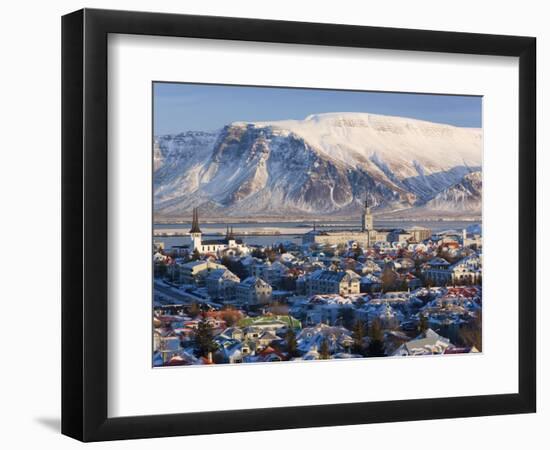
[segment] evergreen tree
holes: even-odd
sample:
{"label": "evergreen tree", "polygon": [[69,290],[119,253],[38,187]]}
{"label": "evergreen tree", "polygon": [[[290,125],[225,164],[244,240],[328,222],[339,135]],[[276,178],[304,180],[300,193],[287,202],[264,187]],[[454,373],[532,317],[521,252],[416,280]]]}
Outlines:
{"label": "evergreen tree", "polygon": [[391,290],[394,288],[396,281],[398,277],[396,272],[388,265],[386,265],[381,276],[382,286],[383,290],[386,292]]}
{"label": "evergreen tree", "polygon": [[197,357],[205,356],[206,357],[217,349],[217,345],[213,340],[213,333],[211,325],[204,320],[202,320],[198,323],[198,327],[195,333],[194,339],[195,345],[195,353]]}
{"label": "evergreen tree", "polygon": [[340,317],[343,326],[349,330],[353,328],[355,323],[354,319],[355,317],[355,313],[353,309],[351,308],[342,308],[341,310]]}
{"label": "evergreen tree", "polygon": [[381,322],[377,317],[372,323],[370,330],[370,339],[371,339],[368,350],[368,356],[376,357],[379,356],[385,356],[384,341],[384,334]]}
{"label": "evergreen tree", "polygon": [[289,357],[294,357],[298,356],[297,344],[296,335],[294,329],[290,327],[287,332],[285,336],[285,339],[287,350]]}
{"label": "evergreen tree", "polygon": [[320,359],[325,360],[330,359],[330,349],[328,341],[325,337],[321,343],[319,351],[320,357]]}
{"label": "evergreen tree", "polygon": [[158,263],[154,265],[155,273],[155,277],[158,278],[162,278],[166,275],[167,269],[166,265],[163,263]]}
{"label": "evergreen tree", "polygon": [[364,340],[366,333],[367,328],[363,321],[357,320],[353,326],[352,335],[353,341],[352,352],[355,354],[365,355],[366,351]]}
{"label": "evergreen tree", "polygon": [[417,328],[419,333],[422,334],[423,334],[428,330],[429,326],[428,321],[425,315],[424,314],[420,314],[419,321]]}
{"label": "evergreen tree", "polygon": [[461,342],[465,345],[470,347],[474,346],[478,351],[482,351],[482,312],[483,311],[479,310],[476,315],[475,319],[471,321],[460,329],[459,334],[459,338]]}

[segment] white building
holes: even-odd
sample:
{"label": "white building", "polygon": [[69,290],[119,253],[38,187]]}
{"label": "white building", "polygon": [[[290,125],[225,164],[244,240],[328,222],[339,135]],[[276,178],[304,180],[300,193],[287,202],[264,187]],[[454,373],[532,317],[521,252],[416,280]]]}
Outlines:
{"label": "white building", "polygon": [[200,229],[198,215],[198,208],[194,208],[192,224],[189,234],[192,241],[192,251],[196,250],[201,254],[207,253],[235,255],[236,254],[247,254],[249,250],[242,240],[234,238],[233,229],[227,229],[226,237],[222,239],[204,240],[202,238],[202,232]]}
{"label": "white building", "polygon": [[459,261],[450,267],[451,275],[451,279],[453,283],[458,285],[465,284],[479,284],[481,280],[482,269],[481,258],[476,255],[471,255]]}
{"label": "white building", "polygon": [[441,336],[429,328],[424,335],[403,344],[393,353],[393,356],[407,356],[428,355],[443,354],[452,345],[448,339]]}
{"label": "white building", "polygon": [[190,284],[197,283],[201,284],[210,272],[221,269],[227,269],[224,265],[208,260],[199,260],[195,261],[192,261],[182,264],[177,263],[176,265],[180,283]]}

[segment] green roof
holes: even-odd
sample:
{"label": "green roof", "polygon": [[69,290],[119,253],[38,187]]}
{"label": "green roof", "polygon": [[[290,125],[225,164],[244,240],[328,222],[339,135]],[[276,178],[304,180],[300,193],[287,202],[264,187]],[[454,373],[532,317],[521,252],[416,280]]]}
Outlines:
{"label": "green roof", "polygon": [[283,322],[288,326],[291,326],[296,329],[301,329],[301,323],[299,320],[288,315],[266,315],[259,317],[255,318],[251,317],[247,317],[242,319],[238,322],[238,326],[243,327],[258,325],[268,325]]}

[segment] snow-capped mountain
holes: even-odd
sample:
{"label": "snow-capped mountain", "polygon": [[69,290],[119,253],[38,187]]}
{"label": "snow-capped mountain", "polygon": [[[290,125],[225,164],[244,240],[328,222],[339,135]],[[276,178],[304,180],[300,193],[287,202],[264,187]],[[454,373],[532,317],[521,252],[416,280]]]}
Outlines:
{"label": "snow-capped mountain", "polygon": [[[438,206],[454,200],[449,189],[461,182],[466,175],[481,170],[482,133],[480,129],[461,128],[411,119],[362,113],[330,113],[309,116],[305,119],[267,122],[235,122],[216,132],[191,132],[156,137],[154,148],[154,192],[155,214],[160,218],[188,216],[194,206],[200,207],[202,216],[231,217],[307,215],[358,215],[366,197],[375,210],[390,211],[429,207],[431,200]],[[470,191],[464,190],[464,195],[455,199],[465,205]],[[480,213],[473,208],[469,212]]]}
{"label": "snow-capped mountain", "polygon": [[429,200],[426,204],[427,209],[434,211],[454,211],[478,213],[481,211],[482,193],[482,179],[481,172],[477,171],[466,175],[457,183],[437,194],[433,199]]}

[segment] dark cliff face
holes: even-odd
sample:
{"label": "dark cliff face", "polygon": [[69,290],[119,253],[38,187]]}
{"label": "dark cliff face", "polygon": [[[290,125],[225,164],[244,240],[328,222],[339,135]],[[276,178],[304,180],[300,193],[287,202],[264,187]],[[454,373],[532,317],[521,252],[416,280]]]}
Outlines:
{"label": "dark cliff face", "polygon": [[426,204],[445,189],[453,185],[472,169],[465,167],[456,167],[449,171],[427,175],[423,174],[422,167],[417,168],[418,176],[402,179],[390,171],[383,160],[372,158],[354,166],[332,158],[320,149],[314,147],[303,138],[287,130],[249,124],[226,125],[219,133],[185,133],[175,136],[158,137],[155,147],[155,213],[160,216],[169,217],[185,216],[194,206],[200,206],[203,216],[261,216],[286,217],[292,214],[317,215],[358,216],[366,198],[376,210],[404,209]]}
{"label": "dark cliff face", "polygon": [[207,180],[205,188],[211,200],[218,204],[218,209],[231,209],[228,214],[237,214],[241,211],[256,214],[283,215],[290,212],[299,212],[305,214],[317,214],[357,212],[368,194],[370,204],[383,205],[398,203],[409,205],[411,200],[405,191],[396,191],[360,168],[352,169],[332,160],[311,147],[301,138],[291,133],[282,133],[273,129],[241,126],[228,126],[223,129],[213,148],[211,156],[204,165],[203,180]]}

